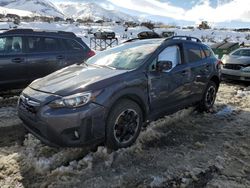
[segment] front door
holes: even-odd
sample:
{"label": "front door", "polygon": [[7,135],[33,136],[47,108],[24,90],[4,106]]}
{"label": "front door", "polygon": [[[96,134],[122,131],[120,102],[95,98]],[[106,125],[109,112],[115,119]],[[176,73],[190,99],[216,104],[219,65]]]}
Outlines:
{"label": "front door", "polygon": [[26,56],[23,52],[23,42],[22,37],[18,36],[8,36],[4,37],[0,37],[0,90],[2,90],[20,88],[28,84],[29,79],[27,75],[27,67]]}
{"label": "front door", "polygon": [[[188,93],[190,89],[191,79],[191,72],[190,68],[185,65],[187,64],[182,63],[181,55],[182,51],[178,45],[168,47],[163,50],[149,67],[148,76],[149,96],[150,106],[152,114],[156,116],[163,113],[171,113],[176,110],[184,106],[185,101],[188,97]],[[157,71],[157,61],[172,61],[172,67],[170,70],[162,72]]]}

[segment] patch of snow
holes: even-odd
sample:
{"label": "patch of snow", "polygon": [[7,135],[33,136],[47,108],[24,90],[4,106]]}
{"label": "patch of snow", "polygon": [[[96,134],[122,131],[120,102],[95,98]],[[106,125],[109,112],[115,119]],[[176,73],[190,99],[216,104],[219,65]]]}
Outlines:
{"label": "patch of snow", "polygon": [[236,96],[242,98],[248,96],[250,96],[250,90],[248,89],[244,90],[238,90]]}
{"label": "patch of snow", "polygon": [[163,177],[155,176],[152,177],[153,179],[154,180],[150,183],[150,187],[157,187],[161,186],[161,185],[166,179]]}
{"label": "patch of snow", "polygon": [[217,116],[229,116],[231,113],[232,115],[232,113],[235,109],[235,107],[229,106],[229,105],[225,107],[216,113]]}

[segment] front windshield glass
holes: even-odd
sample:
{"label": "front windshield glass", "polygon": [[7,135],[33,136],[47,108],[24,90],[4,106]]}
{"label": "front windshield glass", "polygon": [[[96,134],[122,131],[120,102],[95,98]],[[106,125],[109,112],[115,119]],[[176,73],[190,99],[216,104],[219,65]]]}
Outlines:
{"label": "front windshield glass", "polygon": [[159,45],[159,43],[155,44],[147,44],[136,46],[126,45],[122,46],[112,49],[101,52],[95,56],[89,59],[86,63],[92,65],[90,64],[101,66],[103,66],[115,69],[130,70],[138,68],[148,56],[154,52]]}
{"label": "front windshield glass", "polygon": [[243,49],[239,50],[233,53],[232,55],[241,56],[249,56],[250,58],[250,49]]}

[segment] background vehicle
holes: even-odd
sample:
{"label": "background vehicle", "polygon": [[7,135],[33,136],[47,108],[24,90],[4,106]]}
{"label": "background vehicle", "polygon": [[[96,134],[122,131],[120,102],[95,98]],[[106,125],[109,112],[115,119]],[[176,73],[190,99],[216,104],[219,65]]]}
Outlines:
{"label": "background vehicle", "polygon": [[155,32],[153,31],[145,31],[138,33],[138,36],[137,34],[138,38],[143,39],[159,38],[161,38],[161,36]]}
{"label": "background vehicle", "polygon": [[223,78],[229,79],[246,81],[250,81],[250,48],[241,48],[234,51],[228,55],[224,55],[222,59],[223,65],[222,70],[222,74]]}
{"label": "background vehicle", "polygon": [[165,115],[170,114],[191,105],[199,105],[200,110],[209,110],[213,106],[220,81],[220,69],[218,61],[209,47],[201,43],[198,39],[192,37],[178,36],[166,39],[158,39],[142,40],[123,44],[115,48],[104,51],[89,59],[86,64],[69,66],[34,82],[24,90],[20,97],[18,108],[19,117],[23,120],[27,129],[44,142],[50,145],[63,146],[81,146],[85,144],[93,143],[98,144],[104,141],[109,148],[116,149],[122,147],[128,147],[135,141],[139,134],[143,123],[154,120]]}
{"label": "background vehicle", "polygon": [[61,68],[75,63],[79,63],[94,55],[94,52],[78,37],[74,34],[75,33],[58,31],[59,32],[36,31],[29,29],[15,29],[6,31],[0,34],[0,90],[3,90],[21,88],[27,85],[33,80],[47,75]]}

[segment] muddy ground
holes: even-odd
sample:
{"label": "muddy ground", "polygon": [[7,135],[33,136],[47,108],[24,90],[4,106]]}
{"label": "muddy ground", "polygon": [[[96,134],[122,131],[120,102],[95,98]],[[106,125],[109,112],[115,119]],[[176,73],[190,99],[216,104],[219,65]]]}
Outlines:
{"label": "muddy ground", "polygon": [[[15,187],[87,187],[179,187],[200,188],[204,187],[213,188],[226,188],[230,187],[245,188],[250,187],[250,87],[243,83],[223,83],[220,88],[213,112],[209,113],[199,113],[192,108],[186,109],[167,117],[151,123],[140,135],[138,140],[132,147],[109,153],[105,147],[99,146],[97,151],[91,151],[91,148],[71,149],[58,149],[47,147],[31,135],[25,133],[17,116],[13,102],[0,108],[0,188]],[[5,99],[0,98],[3,104]]]}

